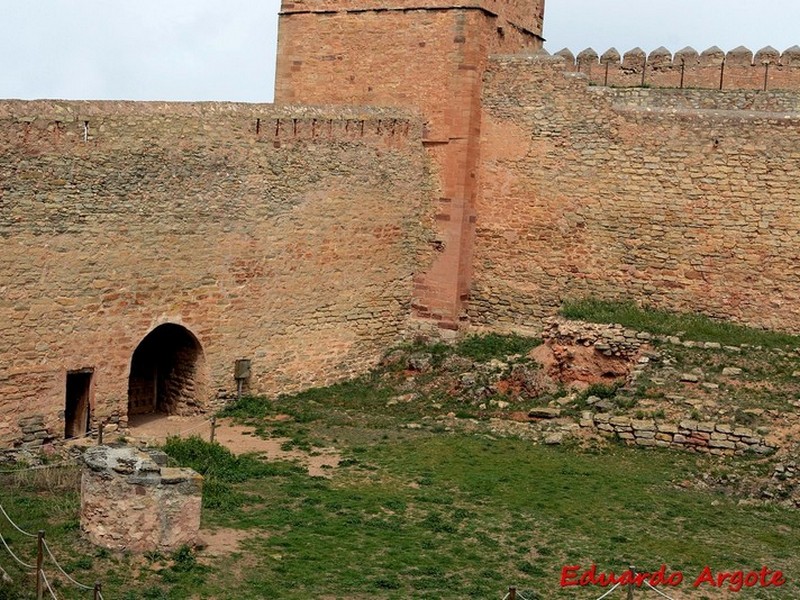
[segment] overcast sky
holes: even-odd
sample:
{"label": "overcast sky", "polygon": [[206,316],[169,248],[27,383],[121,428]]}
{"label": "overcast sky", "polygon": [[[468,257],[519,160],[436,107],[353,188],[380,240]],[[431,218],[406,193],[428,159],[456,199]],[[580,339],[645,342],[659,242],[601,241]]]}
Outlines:
{"label": "overcast sky", "polygon": [[[267,102],[272,100],[279,0],[0,0],[0,98],[132,99],[137,100],[225,100]],[[546,0],[545,33],[551,53],[567,46],[576,53],[589,45],[601,53],[613,45],[622,53],[638,45],[648,52],[662,45],[674,52],[689,44],[699,51],[716,44],[726,51],[743,44],[755,51],[769,44],[781,51],[800,42],[800,0],[671,0],[664,2],[617,0]]]}

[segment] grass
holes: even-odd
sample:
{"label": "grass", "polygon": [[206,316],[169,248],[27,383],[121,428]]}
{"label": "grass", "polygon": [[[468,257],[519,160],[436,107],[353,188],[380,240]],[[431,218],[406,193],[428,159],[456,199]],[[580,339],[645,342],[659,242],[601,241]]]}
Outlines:
{"label": "grass", "polygon": [[196,436],[185,438],[170,437],[165,445],[164,450],[178,465],[192,468],[204,477],[203,507],[227,510],[247,503],[247,497],[230,485],[253,479],[275,476],[298,470],[295,466],[283,463],[267,463],[250,455],[236,456],[226,448],[217,443],[210,443]]}
{"label": "grass", "polygon": [[537,339],[513,334],[505,335],[493,333],[479,335],[467,336],[457,344],[454,351],[456,355],[482,362],[490,360],[494,358],[501,359],[511,355],[524,355],[542,342]]}
{"label": "grass", "polygon": [[[762,563],[788,572],[790,579],[785,589],[753,592],[752,598],[797,598],[800,560],[794,551],[800,542],[800,513],[773,506],[739,505],[736,498],[705,491],[684,490],[678,484],[703,469],[720,468],[720,464],[683,454],[638,451],[616,446],[603,453],[535,446],[516,438],[496,439],[467,434],[425,435],[408,432],[391,444],[365,441],[342,447],[348,459],[331,480],[312,478],[293,468],[264,476],[244,466],[244,474],[211,444],[188,441],[188,461],[210,466],[208,472],[234,472],[230,486],[249,500],[242,505],[206,507],[203,517],[206,526],[228,527],[248,532],[239,552],[210,560],[184,548],[164,557],[156,552],[144,557],[97,550],[82,542],[75,525],[78,497],[72,492],[65,503],[71,510],[57,509],[53,499],[33,489],[1,491],[0,496],[6,508],[33,529],[45,522],[52,545],[68,556],[67,550],[92,559],[76,562],[73,576],[82,581],[104,580],[104,595],[125,600],[197,598],[306,598],[310,597],[411,599],[502,598],[508,586],[515,583],[527,598],[589,598],[558,587],[561,566],[572,563],[619,571],[630,564],[653,571],[663,563],[692,577],[707,563],[717,569],[760,568]],[[58,585],[59,598],[78,599],[84,596],[64,585]]]}
{"label": "grass", "polygon": [[[336,446],[343,460],[330,479],[311,477],[296,465],[231,454],[225,447],[195,438],[169,440],[164,448],[176,464],[190,466],[205,475],[203,527],[240,531],[240,549],[217,557],[187,548],[138,555],[95,548],[80,537],[78,482],[75,470],[7,476],[0,487],[0,502],[29,532],[43,527],[54,551],[72,576],[83,582],[103,581],[105,597],[132,600],[306,598],[407,600],[412,599],[502,598],[513,583],[527,599],[596,598],[605,590],[559,588],[561,567],[576,564],[619,572],[632,563],[642,570],[681,570],[690,582],[706,564],[717,570],[758,569],[763,565],[786,572],[788,584],[780,589],[748,590],[748,598],[767,600],[800,597],[800,513],[794,509],[737,497],[732,488],[713,483],[732,475],[769,475],[772,463],[749,457],[719,459],[682,453],[631,449],[617,444],[541,446],[496,430],[474,405],[502,395],[465,400],[463,390],[450,391],[465,371],[484,377],[514,369],[511,355],[523,355],[539,341],[515,336],[475,336],[451,346],[418,342],[391,353],[378,370],[354,380],[273,399],[245,397],[226,408],[224,414],[254,427],[260,435],[287,438],[286,447],[308,451],[321,446]],[[797,368],[797,357],[772,353],[729,353],[664,345],[664,359],[651,367],[631,403],[676,391],[681,373],[701,367],[705,381],[718,381],[737,422],[754,417],[743,408],[753,405],[785,408],[800,384],[789,372]],[[31,579],[1,560],[16,582],[0,590],[0,599],[32,599]],[[24,559],[35,557],[31,543],[0,521],[0,532]],[[626,399],[616,385],[596,385],[581,393],[609,399],[617,406]],[[86,596],[53,575],[59,598],[72,600]],[[725,366],[740,366],[741,391],[720,373]],[[694,591],[687,581],[678,592],[712,598],[717,590]],[[663,414],[657,405],[636,408],[641,417]],[[452,427],[447,412],[474,418]],[[408,369],[412,359],[422,370]]]}
{"label": "grass", "polygon": [[767,348],[800,348],[800,337],[783,333],[747,327],[728,322],[718,321],[702,315],[670,312],[647,307],[641,307],[632,302],[612,302],[595,299],[565,301],[560,311],[563,316],[571,319],[602,323],[619,323],[626,327],[659,335],[678,336],[687,340],[711,342],[734,346],[745,344]]}

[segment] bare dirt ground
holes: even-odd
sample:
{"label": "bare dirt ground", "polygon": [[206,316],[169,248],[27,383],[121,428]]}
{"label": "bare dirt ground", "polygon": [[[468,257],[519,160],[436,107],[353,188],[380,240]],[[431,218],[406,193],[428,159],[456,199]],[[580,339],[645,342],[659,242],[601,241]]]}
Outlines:
{"label": "bare dirt ground", "polygon": [[[282,450],[288,438],[263,438],[257,435],[252,428],[233,424],[230,419],[219,419],[216,426],[215,440],[236,454],[257,453],[267,460],[296,462],[306,467],[309,475],[316,477],[329,477],[340,461],[340,456],[334,448],[314,448],[310,453],[296,449]],[[161,444],[170,436],[185,436],[196,435],[206,440],[210,440],[211,428],[210,418],[206,415],[188,416],[145,415],[132,418],[129,424],[130,430],[129,436],[135,440],[152,444]]]}
{"label": "bare dirt ground", "polygon": [[265,532],[261,531],[255,533],[251,530],[241,530],[226,528],[212,530],[204,529],[200,531],[200,537],[203,547],[204,555],[215,557],[228,555],[239,551],[241,542],[245,539],[254,535],[261,537],[265,536]]}

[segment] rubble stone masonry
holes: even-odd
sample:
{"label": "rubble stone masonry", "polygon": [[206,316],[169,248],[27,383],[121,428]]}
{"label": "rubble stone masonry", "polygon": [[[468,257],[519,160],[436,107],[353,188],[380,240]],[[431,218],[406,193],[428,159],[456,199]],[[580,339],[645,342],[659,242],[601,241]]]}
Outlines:
{"label": "rubble stone masonry", "polygon": [[630,299],[667,309],[695,312],[781,330],[800,331],[800,94],[793,91],[745,91],[630,89],[591,86],[584,75],[569,73],[561,57],[537,56],[496,57],[489,65],[484,79],[480,182],[473,287],[469,313],[476,324],[497,327],[537,327],[541,318],[553,314],[564,299],[592,296],[607,299]]}
{"label": "rubble stone masonry", "polygon": [[148,333],[165,322],[183,326],[197,340],[210,382],[194,405],[202,408],[217,394],[235,391],[234,362],[239,358],[252,359],[252,376],[245,389],[257,393],[283,392],[323,384],[361,372],[402,336],[410,310],[414,276],[429,266],[433,219],[429,159],[421,143],[421,122],[396,109],[281,108],[270,105],[65,102],[9,102],[0,103],[0,440],[0,446],[39,445],[64,436],[65,379],[69,371],[91,372],[91,422],[126,421],[129,377],[133,352]]}
{"label": "rubble stone masonry", "polygon": [[168,456],[159,450],[148,453],[131,447],[96,446],[88,449],[83,457],[84,465],[81,480],[81,507],[80,511],[81,529],[92,543],[110,549],[138,552],[173,551],[185,545],[197,545],[201,520],[202,476],[190,469],[166,467]]}

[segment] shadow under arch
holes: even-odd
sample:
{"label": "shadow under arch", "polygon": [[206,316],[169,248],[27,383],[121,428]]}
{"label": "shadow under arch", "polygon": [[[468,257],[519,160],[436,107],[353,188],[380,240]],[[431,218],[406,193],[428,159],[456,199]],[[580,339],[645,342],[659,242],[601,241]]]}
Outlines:
{"label": "shadow under arch", "polygon": [[193,333],[181,325],[167,323],[158,326],[144,337],[132,354],[128,387],[128,416],[151,414],[180,415],[193,414],[203,409],[207,384],[207,376],[204,353],[201,344]]}

